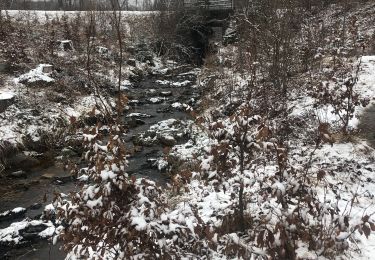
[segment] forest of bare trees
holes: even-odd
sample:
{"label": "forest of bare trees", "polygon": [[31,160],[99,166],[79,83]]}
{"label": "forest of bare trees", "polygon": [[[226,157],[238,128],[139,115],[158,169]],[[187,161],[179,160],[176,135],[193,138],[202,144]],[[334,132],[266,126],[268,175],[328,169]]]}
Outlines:
{"label": "forest of bare trees", "polygon": [[[5,0],[0,4],[2,9],[19,10],[52,10],[75,11],[81,11],[90,10],[94,8],[102,10],[111,10],[113,6],[112,4],[116,4],[117,1],[86,0]],[[149,0],[141,1],[136,0],[131,2],[127,0],[121,1],[122,9],[125,10],[150,10],[154,7]]]}

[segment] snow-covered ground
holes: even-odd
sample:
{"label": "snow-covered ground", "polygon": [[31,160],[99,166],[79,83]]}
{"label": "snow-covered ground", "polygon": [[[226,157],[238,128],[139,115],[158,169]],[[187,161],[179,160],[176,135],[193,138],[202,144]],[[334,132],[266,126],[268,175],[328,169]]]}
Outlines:
{"label": "snow-covered ground", "polygon": [[[360,67],[358,75],[358,81],[354,87],[354,91],[359,94],[361,98],[367,99],[371,102],[367,107],[375,103],[375,78],[374,74],[375,70],[375,56],[364,56],[359,59],[359,63]],[[301,97],[289,103],[289,108],[291,111],[291,115],[296,116],[300,116],[311,111],[315,110],[317,115],[321,122],[325,122],[327,123],[334,124],[339,121],[339,117],[335,113],[333,108],[329,105],[322,105],[317,108],[316,109],[314,105],[318,102],[314,98],[307,96],[301,96]],[[354,117],[350,120],[349,125],[352,128],[356,128],[358,125],[360,116],[363,112],[365,108],[361,106],[356,106],[354,113]]]}

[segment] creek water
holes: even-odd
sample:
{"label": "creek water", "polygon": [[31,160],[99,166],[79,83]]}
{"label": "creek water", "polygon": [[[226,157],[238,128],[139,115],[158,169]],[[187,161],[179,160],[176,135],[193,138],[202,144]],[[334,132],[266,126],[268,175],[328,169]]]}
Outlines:
{"label": "creek water", "polygon": [[[134,125],[128,129],[126,143],[129,149],[133,149],[132,137],[149,129],[150,126],[160,121],[172,118],[182,120],[190,119],[190,115],[183,111],[172,107],[171,104],[176,102],[193,104],[193,100],[199,97],[198,89],[191,86],[195,85],[196,77],[195,73],[186,72],[179,75],[162,76],[164,75],[149,76],[131,86],[125,92],[128,96],[130,100],[138,100],[138,102],[131,102],[131,109],[127,113],[140,113],[149,115],[152,117],[145,118],[141,118],[142,122]],[[8,227],[12,222],[20,221],[26,217],[31,218],[36,218],[41,215],[44,206],[51,202],[55,192],[59,192],[68,193],[76,190],[77,186],[74,181],[70,181],[59,183],[48,178],[41,178],[41,176],[52,175],[55,179],[60,177],[65,179],[67,173],[63,171],[62,167],[58,165],[54,165],[43,169],[35,169],[28,175],[27,179],[22,181],[32,183],[26,190],[14,192],[0,198],[0,212],[18,207],[23,207],[28,208],[25,216],[7,221],[0,222],[0,228]],[[34,243],[4,250],[0,247],[0,259],[51,259],[55,260],[64,259],[66,254],[58,249],[62,244],[52,245],[49,240],[39,240]],[[160,173],[157,168],[153,167],[148,160],[153,158],[157,158],[163,154],[163,146],[160,144],[156,144],[149,147],[144,147],[129,158],[129,162],[128,173],[140,176],[145,176],[162,184],[168,181],[168,176]],[[183,86],[174,86],[171,84],[164,84],[156,83],[157,80],[168,80],[172,82],[189,82]],[[162,92],[169,92],[168,96],[163,99],[162,102],[152,103],[149,98],[156,97],[160,97]],[[31,204],[40,203],[39,207],[32,209]],[[125,123],[132,125],[131,119],[126,118]],[[46,196],[47,201],[44,200]]]}

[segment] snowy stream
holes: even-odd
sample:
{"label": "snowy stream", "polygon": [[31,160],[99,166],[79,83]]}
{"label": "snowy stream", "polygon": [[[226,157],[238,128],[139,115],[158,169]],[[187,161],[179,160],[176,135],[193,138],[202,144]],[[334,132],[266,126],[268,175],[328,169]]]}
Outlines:
{"label": "snowy stream", "polygon": [[[185,120],[190,119],[190,115],[185,110],[182,104],[187,104],[194,107],[195,102],[199,96],[199,90],[195,87],[196,75],[193,70],[191,73],[185,71],[185,73],[171,76],[160,75],[147,77],[140,81],[126,87],[126,92],[130,101],[130,110],[124,118],[129,128],[126,142],[129,149],[134,147],[133,141],[135,136],[146,131],[153,125],[161,121],[170,119]],[[25,181],[29,183],[28,188],[0,198],[0,213],[19,207],[27,208],[25,213],[5,220],[0,218],[0,230],[8,227],[13,223],[22,221],[26,218],[39,219],[45,206],[51,202],[55,192],[68,193],[76,189],[76,183],[69,178],[60,165],[54,165],[46,168],[35,169],[28,175]],[[51,245],[51,241],[38,238],[26,243],[11,247],[4,247],[0,245],[0,259],[64,259],[65,254],[57,248],[62,244]],[[147,146],[139,147],[136,153],[129,158],[129,164],[128,173],[148,177],[162,184],[168,182],[168,176],[162,173],[151,163],[163,156],[163,147],[167,145],[160,142]],[[187,139],[182,138],[177,140],[176,144],[185,143]],[[55,181],[60,178],[63,182]]]}

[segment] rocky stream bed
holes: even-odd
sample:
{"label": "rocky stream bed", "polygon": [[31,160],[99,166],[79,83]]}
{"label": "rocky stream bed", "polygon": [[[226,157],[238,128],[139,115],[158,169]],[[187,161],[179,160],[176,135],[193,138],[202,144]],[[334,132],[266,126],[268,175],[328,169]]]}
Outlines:
{"label": "rocky stream bed", "polygon": [[[168,182],[167,163],[162,160],[164,147],[172,147],[176,145],[188,143],[193,137],[192,126],[189,110],[194,107],[199,97],[199,89],[196,84],[196,69],[187,68],[182,71],[168,75],[164,74],[148,76],[140,81],[130,84],[125,88],[125,92],[129,99],[129,110],[124,117],[128,130],[126,143],[129,149],[136,151],[129,158],[128,173],[140,176],[145,176],[158,182],[162,185]],[[77,189],[77,181],[68,172],[63,170],[63,165],[57,161],[40,158],[39,163],[35,163],[39,167],[33,167],[33,162],[25,152],[14,156],[12,168],[3,181],[2,195],[0,202],[0,228],[0,259],[64,259],[65,255],[59,248],[60,244],[52,245],[52,237],[55,231],[54,223],[44,218],[48,212],[55,192],[67,194]],[[69,156],[75,156],[78,161],[78,156],[72,151],[65,149],[61,153],[73,153]]]}

